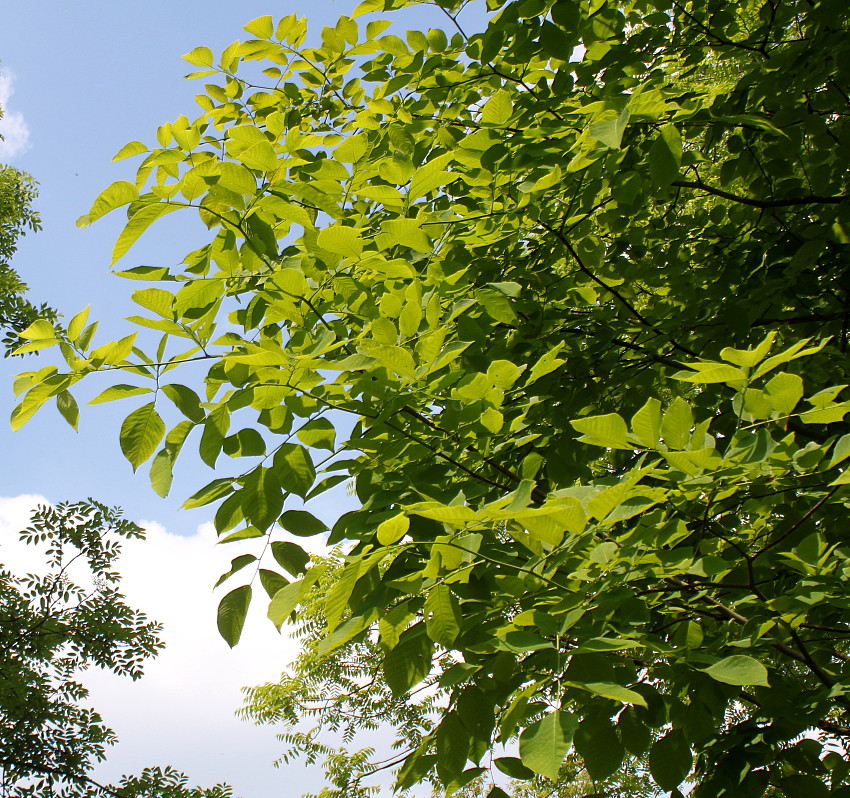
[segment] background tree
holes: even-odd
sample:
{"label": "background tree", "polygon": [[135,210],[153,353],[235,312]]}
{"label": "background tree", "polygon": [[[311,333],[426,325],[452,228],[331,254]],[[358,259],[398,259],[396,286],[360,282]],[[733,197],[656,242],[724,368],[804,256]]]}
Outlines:
{"label": "background tree", "polygon": [[[0,327],[5,333],[3,340],[7,356],[20,342],[17,333],[25,329],[37,319],[42,318],[55,322],[57,317],[55,311],[45,304],[36,307],[23,297],[27,287],[9,263],[15,252],[18,238],[28,230],[35,231],[40,230],[40,219],[32,204],[37,194],[34,180],[31,176],[10,166],[0,164]],[[4,112],[0,109],[0,119]]]}
{"label": "background tree", "polygon": [[[162,285],[137,291],[135,325],[164,333],[149,353],[128,337],[93,348],[84,313],[63,332],[39,321],[23,332],[23,352],[59,344],[66,364],[22,375],[13,424],[22,425],[49,397],[71,407],[69,388],[92,372],[118,370],[139,379],[107,387],[96,401],[143,396],[121,427],[120,446],[135,468],[150,458],[153,487],[164,493],[187,436],[197,429],[199,455],[217,477],[187,502],[192,507],[217,501],[216,528],[240,552],[227,576],[243,579],[219,606],[219,628],[232,645],[238,641],[256,577],[270,594],[269,616],[280,626],[321,581],[324,569],[284,536],[322,534],[325,523],[300,506],[351,476],[362,507],[336,522],[328,540],[345,543],[346,566],[325,599],[322,651],[328,657],[350,640],[377,640],[385,685],[397,698],[436,678],[449,698],[397,774],[401,790],[433,777],[450,793],[485,775],[491,750],[516,743],[523,767],[555,781],[571,744],[596,783],[615,778],[629,755],[642,759],[658,787],[674,796],[689,782],[695,796],[846,795],[848,721],[847,510],[847,385],[850,37],[844,0],[492,0],[486,31],[466,33],[453,5],[440,4],[452,30],[385,34],[387,20],[341,20],[309,48],[303,19],[259,17],[218,60],[203,46],[186,55],[201,76],[218,75],[198,99],[203,115],[160,126],[154,149],[133,141],[118,156],[145,154],[134,182],[119,181],[100,194],[82,225],[124,205],[129,219],[114,248],[116,261],[159,216],[188,207],[210,228],[212,240],[175,267],[137,267],[122,274]],[[208,360],[203,397],[173,378],[176,366]],[[401,8],[405,0],[367,0],[358,11]],[[217,465],[222,454],[241,459],[231,468]],[[161,414],[184,416],[169,431]]]}
{"label": "background tree", "polygon": [[[301,641],[301,652],[279,681],[248,689],[241,715],[259,724],[283,728],[278,737],[285,745],[277,764],[281,767],[322,763],[329,783],[314,798],[367,798],[386,790],[387,771],[399,765],[411,751],[416,749],[430,730],[452,692],[435,677],[428,678],[416,690],[404,696],[394,695],[380,675],[383,652],[377,641],[367,636],[354,638],[336,649],[333,657],[324,656],[325,599],[346,564],[338,552],[314,560],[325,567],[323,574],[302,601],[293,635]],[[503,755],[491,760],[491,769],[505,788],[517,798],[578,798],[596,789],[579,756],[573,753],[562,763],[557,786],[525,769],[516,757]],[[657,792],[648,774],[632,759],[626,772],[616,775],[616,794],[622,798],[652,796]],[[477,798],[491,792],[491,778],[480,777],[454,794],[460,798]],[[438,781],[434,780],[434,796],[445,795]],[[375,749],[376,737],[384,743],[383,750]],[[386,739],[392,738],[392,751],[387,750]]]}
{"label": "background tree", "polygon": [[94,665],[137,680],[142,674],[143,662],[162,648],[158,625],[124,603],[124,597],[118,592],[119,576],[114,567],[122,539],[143,537],[143,529],[121,518],[121,513],[90,500],[38,508],[20,539],[45,550],[45,573],[19,576],[0,566],[0,793],[6,798],[70,796],[91,798],[107,796],[167,796],[171,798],[224,798],[231,793],[224,787],[201,789],[188,786],[186,777],[171,768],[150,768],[115,785],[102,785],[92,778],[91,769],[106,756],[106,749],[117,741],[96,711],[82,704],[89,692],[78,680],[80,672]]}

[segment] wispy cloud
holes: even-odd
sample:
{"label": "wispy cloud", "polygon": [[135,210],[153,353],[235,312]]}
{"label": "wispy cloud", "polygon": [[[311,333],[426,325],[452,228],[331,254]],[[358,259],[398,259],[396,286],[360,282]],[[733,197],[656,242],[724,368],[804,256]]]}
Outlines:
{"label": "wispy cloud", "polygon": [[7,162],[24,153],[30,146],[30,132],[22,113],[9,109],[9,101],[14,91],[14,73],[5,70],[0,76],[0,107],[3,111],[3,116],[0,120],[0,134],[3,138],[0,142],[0,162]]}

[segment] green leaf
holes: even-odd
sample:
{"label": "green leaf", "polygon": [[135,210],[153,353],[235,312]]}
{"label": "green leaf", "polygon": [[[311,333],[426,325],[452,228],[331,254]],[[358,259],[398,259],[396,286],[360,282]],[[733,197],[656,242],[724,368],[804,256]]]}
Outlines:
{"label": "green leaf", "polygon": [[515,757],[501,757],[495,759],[494,763],[498,770],[513,779],[522,780],[531,780],[535,777],[535,773],[524,765],[520,759]]}
{"label": "green leaf", "polygon": [[219,407],[210,413],[205,420],[199,445],[199,453],[203,461],[213,469],[218,456],[222,450],[224,438],[230,423],[230,416],[225,407]]}
{"label": "green leaf", "polygon": [[682,158],[683,145],[681,136],[674,125],[665,125],[661,130],[661,134],[656,138],[650,148],[648,156],[649,171],[654,182],[660,186],[668,185],[677,179]]}
{"label": "green leaf", "polygon": [[765,394],[771,407],[775,412],[783,415],[790,414],[803,396],[804,391],[803,380],[797,375],[784,372],[779,372],[765,386]]}
{"label": "green leaf", "polygon": [[652,733],[640,714],[633,709],[627,709],[620,713],[617,725],[621,740],[626,750],[634,756],[640,756],[648,750],[652,740]]}
{"label": "green leaf", "polygon": [[154,288],[150,288],[133,292],[132,298],[135,303],[146,309],[150,310],[167,319],[173,318],[173,307],[175,298],[172,293],[163,289]]}
{"label": "green leaf", "polygon": [[382,665],[385,681],[395,696],[400,697],[426,677],[430,670],[433,645],[420,624],[407,630],[401,635],[399,643],[385,655]]}
{"label": "green leaf", "polygon": [[402,513],[394,516],[380,523],[377,529],[377,537],[381,545],[388,546],[395,544],[406,534],[410,525],[409,518]]}
{"label": "green leaf", "polygon": [[56,337],[56,333],[52,323],[44,319],[37,319],[22,331],[17,333],[19,337],[32,340],[48,340],[53,341]]}
{"label": "green leaf", "polygon": [[590,777],[595,781],[600,781],[609,777],[619,769],[623,762],[625,751],[614,726],[608,718],[595,715],[590,715],[581,721],[575,735],[574,743],[576,750],[581,757]]}
{"label": "green leaf", "polygon": [[554,781],[558,779],[559,771],[568,751],[578,723],[574,716],[562,710],[557,710],[548,714],[542,719],[525,728],[520,736],[519,743],[520,759],[527,768]]}
{"label": "green leaf", "polygon": [[786,798],[832,798],[847,798],[848,794],[847,786],[840,787],[835,791],[831,791],[821,778],[820,774],[816,775],[805,773],[797,773],[777,780],[776,784],[782,791],[782,795]]}
{"label": "green leaf", "polygon": [[299,429],[297,433],[298,439],[307,446],[312,448],[325,449],[329,451],[334,451],[335,435],[335,429],[331,421],[323,417],[318,417],[310,420]]}
{"label": "green leaf", "polygon": [[481,120],[482,124],[502,127],[509,121],[513,112],[513,106],[510,93],[503,89],[499,89],[489,98],[482,109]]}
{"label": "green leaf", "polygon": [[163,392],[187,418],[194,422],[198,423],[203,421],[205,417],[205,413],[200,406],[200,399],[194,390],[184,385],[176,384],[165,384],[160,387]]}
{"label": "green leaf", "polygon": [[519,367],[510,361],[504,360],[497,360],[489,363],[486,374],[489,381],[495,386],[501,389],[506,390],[510,389],[524,370],[524,367]]}
{"label": "green leaf", "polygon": [[703,362],[696,362],[686,364],[696,370],[689,372],[681,372],[675,375],[676,379],[697,384],[705,384],[731,382],[746,380],[746,374],[740,369],[723,363]]}
{"label": "green leaf", "polygon": [[456,600],[448,587],[444,584],[437,584],[429,591],[425,601],[424,614],[428,636],[437,643],[447,649],[452,647],[460,630],[459,621],[460,615]]}
{"label": "green leaf", "polygon": [[646,701],[643,696],[636,692],[616,683],[600,682],[583,682],[578,684],[581,688],[600,696],[623,703],[647,707]]}
{"label": "green leaf", "polygon": [[213,587],[218,587],[231,576],[246,567],[250,564],[257,561],[257,557],[252,554],[243,554],[234,558],[231,563],[231,568],[221,576],[219,578]]}
{"label": "green leaf", "polygon": [[76,314],[69,322],[67,330],[68,336],[71,341],[76,343],[85,327],[89,311],[88,305],[84,310]]}
{"label": "green leaf", "polygon": [[444,716],[436,731],[437,772],[443,784],[450,784],[463,770],[466,764],[470,741],[469,736],[457,712],[451,711]]}
{"label": "green leaf", "polygon": [[768,672],[765,666],[757,660],[747,655],[734,655],[718,661],[703,671],[717,681],[727,684],[738,686],[769,686],[768,679]]}
{"label": "green leaf", "polygon": [[588,130],[590,136],[604,144],[611,149],[620,149],[624,132],[630,117],[629,109],[625,108],[619,112],[611,110],[606,113],[605,117],[591,123]]}
{"label": "green leaf", "polygon": [[181,205],[176,204],[156,203],[143,206],[131,217],[118,237],[113,248],[111,265],[113,265],[128,252],[131,247],[153,222],[165,215],[179,209]]}
{"label": "green leaf", "polygon": [[320,230],[317,239],[318,246],[327,251],[347,257],[359,258],[363,250],[363,243],[360,232],[354,228],[337,224]]}
{"label": "green leaf", "polygon": [[[377,240],[382,250],[398,245],[411,248],[418,252],[429,252],[432,247],[429,239],[418,220],[406,218],[389,220],[381,224],[381,233]],[[427,173],[416,185],[412,184],[411,189],[414,197],[423,196],[427,191],[419,193],[428,179]],[[451,174],[441,172],[438,174]],[[417,181],[416,176],[413,181]]]}
{"label": "green leaf", "polygon": [[250,585],[244,585],[233,590],[223,597],[219,603],[217,615],[217,624],[219,632],[228,645],[232,648],[239,642],[252,595],[252,589]]}
{"label": "green leaf", "polygon": [[117,154],[113,157],[112,161],[115,162],[141,153],[148,152],[148,147],[139,141],[132,141],[122,147]]}
{"label": "green leaf", "polygon": [[238,153],[237,159],[250,169],[266,172],[273,172],[277,170],[280,165],[278,161],[277,154],[272,144],[267,141],[258,141]]}
{"label": "green leaf", "polygon": [[754,378],[758,378],[769,372],[778,366],[797,359],[818,353],[825,347],[829,340],[828,338],[824,339],[814,346],[810,347],[806,346],[811,339],[806,338],[797,342],[787,349],[782,352],[767,359],[759,366],[753,375]]}
{"label": "green leaf", "polygon": [[850,433],[841,437],[835,444],[832,457],[828,466],[830,469],[850,457]]}
{"label": "green leaf", "polygon": [[272,553],[276,561],[289,573],[293,576],[298,576],[306,572],[308,563],[311,556],[295,543],[287,541],[284,542],[276,541],[271,543],[271,547]]}
{"label": "green leaf", "polygon": [[285,623],[300,601],[302,591],[306,585],[304,579],[291,583],[280,589],[274,596],[270,602],[267,615],[278,629]]}
{"label": "green leaf", "polygon": [[255,429],[250,427],[239,430],[235,433],[225,438],[222,442],[222,449],[229,457],[251,457],[264,455],[266,452],[266,446],[265,441],[260,433]]}
{"label": "green leaf", "polygon": [[689,404],[679,397],[675,397],[663,415],[661,426],[661,433],[665,443],[672,449],[685,449],[689,441],[693,424],[693,414]]}
{"label": "green leaf", "polygon": [[334,627],[332,632],[323,638],[317,648],[316,653],[318,657],[324,657],[346,643],[358,636],[368,628],[371,622],[371,617],[363,616],[353,616],[340,625]]}
{"label": "green leaf", "polygon": [[[214,59],[212,51],[207,47],[197,47],[181,57],[194,66],[208,67],[213,65]],[[146,149],[140,151],[146,151]]]}
{"label": "green leaf", "polygon": [[661,426],[661,404],[656,398],[649,398],[641,409],[636,412],[631,420],[632,433],[639,442],[649,448],[656,448],[659,442]]}
{"label": "green leaf", "polygon": [[361,575],[363,568],[363,563],[356,560],[343,567],[327,594],[324,604],[324,614],[328,630],[333,630],[337,625],[345,612],[354,587]]}
{"label": "green leaf", "polygon": [[271,15],[264,15],[256,18],[245,25],[243,29],[247,32],[252,34],[259,39],[271,39],[274,34],[274,27]]}
{"label": "green leaf", "polygon": [[62,391],[56,395],[56,405],[60,413],[67,422],[74,430],[78,430],[79,410],[76,400],[68,391]]}
{"label": "green leaf", "polygon": [[258,572],[261,584],[270,599],[274,597],[277,592],[290,583],[285,577],[271,570],[260,568]]}
{"label": "green leaf", "polygon": [[156,493],[164,498],[169,493],[173,477],[173,466],[187,436],[195,426],[189,421],[185,420],[180,422],[166,435],[164,447],[156,455],[151,463],[150,476],[151,484]]}
{"label": "green leaf", "polygon": [[121,384],[116,384],[105,389],[93,399],[88,402],[88,404],[96,404],[115,400],[127,397],[146,394],[152,392],[151,388]]}
{"label": "green leaf", "polygon": [[621,416],[613,413],[609,414],[582,418],[570,421],[571,426],[584,435],[580,438],[582,442],[607,448],[624,449],[633,449],[627,440],[628,430],[625,422]]}
{"label": "green leaf", "polygon": [[565,361],[556,356],[563,350],[564,342],[558,342],[554,347],[538,359],[536,363],[532,366],[527,382],[528,385],[558,369]]}
{"label": "green leaf", "polygon": [[259,466],[247,475],[244,482],[244,489],[245,499],[243,507],[246,518],[259,529],[265,531],[276,521],[282,510],[283,504],[283,496],[280,485],[273,470]]}
{"label": "green leaf", "polygon": [[112,210],[129,204],[137,200],[139,195],[135,185],[125,180],[120,180],[113,183],[96,198],[88,214],[80,217],[76,223],[77,227],[86,227]]}
{"label": "green leaf", "polygon": [[191,509],[203,506],[233,492],[233,481],[229,478],[220,478],[212,481],[194,494],[182,504],[185,509]]}
{"label": "green leaf", "polygon": [[770,332],[762,341],[759,345],[754,348],[743,350],[727,347],[721,350],[720,355],[723,359],[742,367],[751,368],[759,364],[767,355],[776,336],[776,332]]}
{"label": "green leaf", "polygon": [[165,425],[155,409],[155,404],[152,402],[136,409],[126,417],[121,427],[119,439],[121,449],[135,471],[138,466],[153,455],[165,432]]}
{"label": "green leaf", "polygon": [[288,531],[295,535],[307,537],[308,536],[314,536],[322,533],[328,531],[328,527],[323,522],[308,511],[300,510],[289,510],[284,512],[280,519],[281,526]]}
{"label": "green leaf", "polygon": [[674,729],[653,743],[649,756],[649,766],[652,777],[662,790],[673,790],[684,781],[690,772],[692,764],[692,757],[690,749],[682,731],[678,729]]}
{"label": "green leaf", "polygon": [[278,450],[274,458],[274,466],[277,478],[283,489],[303,498],[309,491],[315,479],[315,470],[309,453],[303,446],[292,444],[284,444]]}
{"label": "green leaf", "polygon": [[[458,179],[459,174],[454,172],[435,168],[436,164],[432,161],[427,163],[422,167],[416,170],[411,180],[408,192],[408,201],[412,202]],[[420,232],[418,236],[413,235],[408,238],[408,244],[414,249],[421,251],[427,251],[432,248],[424,233]]]}

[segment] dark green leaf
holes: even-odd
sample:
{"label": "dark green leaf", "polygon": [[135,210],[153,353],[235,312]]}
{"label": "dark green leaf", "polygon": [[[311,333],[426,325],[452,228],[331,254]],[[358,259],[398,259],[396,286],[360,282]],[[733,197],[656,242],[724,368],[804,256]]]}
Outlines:
{"label": "dark green leaf", "polygon": [[298,576],[306,572],[306,568],[307,564],[310,560],[310,555],[296,544],[288,541],[284,542],[276,541],[271,543],[271,549],[275,560],[293,576]]}
{"label": "dark green leaf", "polygon": [[682,731],[677,729],[669,732],[652,744],[649,756],[649,767],[653,778],[662,790],[673,790],[684,781],[690,772],[692,764],[692,754]]}
{"label": "dark green leaf", "polygon": [[281,515],[280,522],[283,528],[295,535],[307,537],[316,535],[328,531],[328,527],[311,513],[303,510],[288,510]]}
{"label": "dark green leaf", "polygon": [[425,633],[422,625],[410,628],[402,634],[399,643],[385,655],[382,666],[384,677],[394,695],[401,696],[425,678],[430,670],[433,645]]}
{"label": "dark green leaf", "polygon": [[217,616],[218,631],[231,648],[239,642],[252,595],[252,588],[248,585],[244,585],[233,590],[223,597],[219,604]]}

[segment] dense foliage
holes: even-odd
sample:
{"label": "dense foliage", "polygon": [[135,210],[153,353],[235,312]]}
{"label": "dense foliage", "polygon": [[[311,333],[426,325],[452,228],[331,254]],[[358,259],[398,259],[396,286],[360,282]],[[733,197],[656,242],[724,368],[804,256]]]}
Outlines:
{"label": "dense foliage", "polygon": [[[263,684],[246,690],[246,702],[240,714],[258,724],[276,727],[283,751],[276,764],[282,768],[321,764],[328,782],[315,796],[308,794],[303,798],[368,798],[386,791],[389,771],[404,761],[407,751],[415,749],[433,726],[433,721],[450,697],[451,687],[441,685],[437,676],[428,678],[411,693],[395,696],[374,666],[383,658],[382,646],[372,636],[358,636],[336,648],[332,657],[324,655],[325,598],[347,563],[336,551],[313,560],[324,568],[321,578],[302,599],[293,633],[300,643],[300,653],[277,682]],[[594,784],[577,753],[571,752],[562,764],[556,790],[550,781],[525,768],[515,756],[495,757],[493,764],[503,786],[515,798],[578,798],[594,791]],[[648,773],[636,757],[631,757],[626,768],[608,783],[619,798],[650,798],[656,791]],[[480,798],[491,791],[490,779],[481,776],[454,794],[459,798]],[[433,785],[434,798],[445,794],[438,783]]]}
{"label": "dense foliage", "polygon": [[[53,396],[72,423],[78,413],[68,388],[95,371],[118,371],[136,381],[111,385],[95,401],[142,396],[121,427],[120,446],[135,469],[150,458],[154,489],[167,492],[173,465],[191,432],[216,478],[187,502],[192,507],[217,501],[216,528],[240,552],[228,577],[245,579],[219,605],[219,629],[236,644],[257,577],[271,596],[269,615],[280,626],[324,574],[289,536],[322,534],[326,525],[300,505],[352,476],[361,506],[335,523],[329,541],[346,545],[346,566],[326,596],[321,654],[367,637],[379,647],[373,673],[399,698],[435,679],[449,697],[397,773],[401,789],[433,777],[449,792],[488,775],[492,750],[515,746],[524,769],[555,780],[571,744],[598,785],[615,776],[629,756],[642,758],[659,788],[675,795],[689,783],[695,796],[845,796],[848,792],[848,573],[850,553],[844,530],[848,498],[847,377],[850,112],[850,17],[844,0],[490,0],[487,30],[467,34],[449,3],[440,3],[452,30],[385,34],[387,20],[339,22],[308,47],[304,20],[260,18],[246,26],[252,39],[229,46],[218,61],[202,46],[186,55],[212,82],[198,98],[203,114],[160,126],[154,149],[133,141],[118,156],[145,155],[135,178],[106,188],[81,224],[126,205],[128,221],[115,246],[115,260],[161,215],[190,207],[211,230],[210,242],[175,267],[135,267],[121,274],[161,284],[134,292],[136,326],[164,333],[149,353],[128,337],[92,348],[93,328],[80,313],[65,331],[39,321],[24,332],[24,352],[59,344],[67,364],[22,375],[16,427]],[[209,361],[203,398],[173,375],[186,361]],[[367,0],[359,11],[400,8],[407,0]],[[183,414],[169,431],[161,416]]]}

